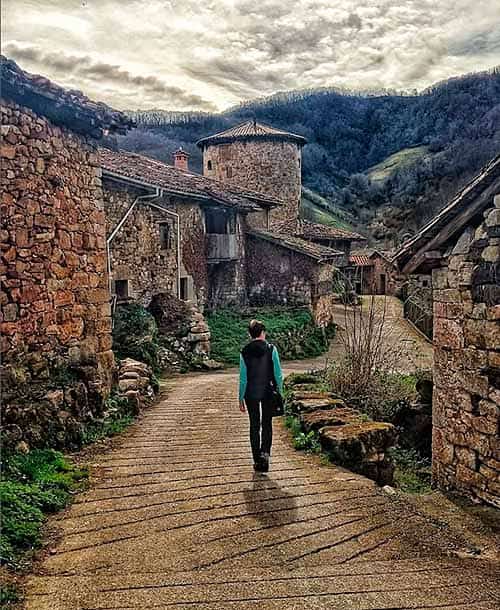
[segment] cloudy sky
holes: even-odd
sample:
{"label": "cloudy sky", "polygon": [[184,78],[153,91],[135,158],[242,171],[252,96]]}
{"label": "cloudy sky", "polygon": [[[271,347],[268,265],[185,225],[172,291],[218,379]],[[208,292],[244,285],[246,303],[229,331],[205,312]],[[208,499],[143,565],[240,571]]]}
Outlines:
{"label": "cloudy sky", "polygon": [[63,85],[81,90],[94,99],[104,101],[120,109],[152,108],[214,110],[222,109],[241,101],[284,90],[334,85],[362,90],[386,88],[402,90],[421,89],[439,80],[469,72],[487,69],[500,64],[500,0],[70,0],[2,0],[2,51],[29,71],[43,74]]}

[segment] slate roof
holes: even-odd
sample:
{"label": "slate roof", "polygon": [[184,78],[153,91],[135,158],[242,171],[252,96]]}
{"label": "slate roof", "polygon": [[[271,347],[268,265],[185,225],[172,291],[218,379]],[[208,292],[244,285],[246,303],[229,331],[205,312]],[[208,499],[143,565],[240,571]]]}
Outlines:
{"label": "slate roof", "polygon": [[124,113],[113,109],[102,102],[94,102],[79,91],[66,89],[39,75],[34,75],[24,71],[13,61],[1,55],[1,93],[3,97],[31,109],[38,114],[46,117],[56,124],[65,126],[73,131],[100,139],[105,132],[114,133],[124,133],[136,124]]}
{"label": "slate roof", "polygon": [[116,151],[105,148],[99,148],[99,154],[104,177],[108,171],[123,177],[144,182],[153,187],[160,187],[169,193],[187,196],[208,201],[213,200],[220,204],[232,207],[237,207],[242,211],[258,211],[264,206],[271,207],[279,205],[279,201],[267,198],[259,194],[244,190],[234,186],[230,186],[210,178],[179,169],[165,163],[134,153],[126,151]]}
{"label": "slate roof", "polygon": [[[413,237],[405,243],[395,255],[392,260],[400,269],[406,267],[417,253],[423,251],[430,247],[437,249],[445,242],[461,231],[470,220],[470,211],[478,198],[487,190],[491,190],[491,198],[495,194],[500,194],[500,155],[497,155],[459,192],[455,196],[439,213]],[[474,214],[478,215],[492,203],[486,196],[483,202],[475,209]],[[453,222],[454,224],[452,235],[448,231],[444,235],[444,230]],[[443,231],[443,238],[439,237]],[[461,214],[464,219],[459,219]]]}
{"label": "slate roof", "polygon": [[325,261],[344,256],[344,253],[322,245],[307,241],[295,236],[270,230],[256,229],[247,230],[248,234],[258,238],[263,239],[312,258],[318,261]]}
{"label": "slate roof", "polygon": [[334,227],[317,223],[302,219],[297,226],[294,221],[283,221],[276,224],[276,228],[281,232],[293,234],[306,240],[310,240],[314,241],[315,239],[334,240],[365,241],[366,238],[357,233]]}
{"label": "slate roof", "polygon": [[229,143],[238,140],[285,140],[294,142],[302,146],[306,144],[306,139],[302,136],[288,132],[251,120],[241,123],[219,133],[213,134],[199,140],[196,144],[201,148],[211,144],[216,144]]}

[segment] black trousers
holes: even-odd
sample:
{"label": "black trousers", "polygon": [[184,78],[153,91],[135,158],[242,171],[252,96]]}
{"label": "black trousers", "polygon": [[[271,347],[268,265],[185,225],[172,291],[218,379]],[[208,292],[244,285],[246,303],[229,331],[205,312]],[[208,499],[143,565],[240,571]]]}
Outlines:
{"label": "black trousers", "polygon": [[270,454],[272,443],[272,410],[270,405],[267,400],[258,401],[260,400],[245,399],[250,422],[250,439],[253,457],[255,462],[259,459],[262,453]]}

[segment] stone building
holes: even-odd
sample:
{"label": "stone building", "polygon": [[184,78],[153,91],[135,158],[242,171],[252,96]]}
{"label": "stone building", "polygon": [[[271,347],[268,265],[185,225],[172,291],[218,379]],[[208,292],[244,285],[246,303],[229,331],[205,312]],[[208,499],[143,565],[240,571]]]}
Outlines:
{"label": "stone building", "polygon": [[[105,133],[123,132],[133,125],[126,117],[103,104],[96,104],[77,91],[68,91],[41,77],[25,73],[14,62],[2,57],[1,90],[2,225],[1,230],[1,340],[4,414],[3,423],[5,438],[9,441],[25,439],[34,444],[52,443],[63,444],[74,434],[81,420],[95,413],[110,388],[114,365],[111,343],[110,301],[106,273],[106,240],[101,179],[96,143]],[[49,391],[54,378],[67,379],[67,390]]]}
{"label": "stone building", "polygon": [[[257,214],[248,214],[246,230],[252,254],[247,257],[248,291],[250,302],[264,301],[264,293],[268,303],[296,302],[300,300],[310,303],[315,315],[319,296],[332,295],[336,269],[347,265],[352,243],[365,241],[359,234],[300,219],[299,213],[302,187],[301,182],[301,150],[306,141],[302,136],[284,131],[254,121],[245,122],[222,132],[200,139],[197,144],[203,150],[203,171],[205,176],[212,176],[229,185],[238,185],[280,200],[283,204]],[[276,264],[282,267],[284,275],[277,281]],[[304,264],[299,264],[300,257],[305,257]],[[254,258],[259,261],[258,265],[253,263]],[[289,276],[290,282],[283,281]]]}
{"label": "stone building", "polygon": [[457,490],[474,498],[500,506],[500,192],[500,156],[492,161],[430,222],[401,248],[394,259],[401,271],[407,274],[432,272],[434,327],[433,457],[433,480],[441,488]]}
{"label": "stone building", "polygon": [[327,325],[331,320],[332,289],[337,263],[343,259],[343,253],[328,247],[306,241],[290,235],[277,234],[261,229],[248,229],[247,234],[247,250],[246,263],[247,285],[249,304],[255,306],[270,304],[302,306],[306,306],[310,308],[318,324]]}
{"label": "stone building", "polygon": [[366,249],[354,250],[349,255],[347,267],[343,270],[353,288],[357,294],[372,295],[394,295],[396,291],[396,286],[395,267],[389,256],[375,249]]}
{"label": "stone building", "polygon": [[193,301],[201,308],[246,303],[245,250],[244,226],[247,214],[265,212],[279,203],[266,196],[246,191],[236,186],[229,186],[186,170],[183,159],[183,169],[133,153],[101,148],[100,161],[102,167],[112,289],[118,299],[132,299],[148,306],[155,294],[167,293],[176,294],[180,299]]}
{"label": "stone building", "polygon": [[[205,137],[196,143],[203,150],[203,174],[230,185],[236,185],[282,201],[285,204],[273,209],[270,216],[270,226],[276,222],[285,220],[294,223],[298,220],[301,194],[301,148],[307,142],[302,136],[290,133],[253,121],[247,121],[222,132]],[[268,219],[263,215],[255,215],[251,220],[254,227],[269,229]]]}

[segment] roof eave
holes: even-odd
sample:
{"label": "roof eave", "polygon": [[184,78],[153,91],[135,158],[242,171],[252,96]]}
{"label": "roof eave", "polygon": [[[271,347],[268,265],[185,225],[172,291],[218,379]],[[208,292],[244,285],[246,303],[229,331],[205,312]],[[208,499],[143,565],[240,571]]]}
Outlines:
{"label": "roof eave", "polygon": [[249,135],[224,136],[220,137],[214,136],[210,136],[201,139],[196,142],[196,145],[201,149],[213,144],[226,144],[238,141],[258,140],[265,141],[290,141],[300,146],[307,144],[307,140],[301,136],[292,134],[288,135],[258,134],[253,135],[249,134]]}

